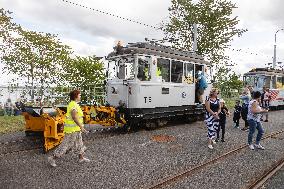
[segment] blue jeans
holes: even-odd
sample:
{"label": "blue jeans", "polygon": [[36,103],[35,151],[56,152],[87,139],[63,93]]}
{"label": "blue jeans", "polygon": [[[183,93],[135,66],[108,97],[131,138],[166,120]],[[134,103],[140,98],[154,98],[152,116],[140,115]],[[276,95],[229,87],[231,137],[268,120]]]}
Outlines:
{"label": "blue jeans", "polygon": [[252,140],[255,130],[257,129],[258,131],[256,139],[256,144],[258,145],[260,142],[261,138],[263,135],[264,131],[260,122],[255,121],[251,119],[249,121],[248,119],[249,127],[248,142],[249,145],[252,144]]}

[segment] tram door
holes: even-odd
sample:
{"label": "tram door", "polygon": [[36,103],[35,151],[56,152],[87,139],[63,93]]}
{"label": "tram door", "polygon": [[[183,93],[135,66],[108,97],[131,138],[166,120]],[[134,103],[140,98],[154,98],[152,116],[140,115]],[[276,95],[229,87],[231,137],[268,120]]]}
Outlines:
{"label": "tram door", "polygon": [[198,85],[198,79],[202,73],[203,75],[204,73],[204,65],[196,64],[195,65],[195,70],[194,68],[195,74],[195,103],[198,103],[199,101],[197,93]]}

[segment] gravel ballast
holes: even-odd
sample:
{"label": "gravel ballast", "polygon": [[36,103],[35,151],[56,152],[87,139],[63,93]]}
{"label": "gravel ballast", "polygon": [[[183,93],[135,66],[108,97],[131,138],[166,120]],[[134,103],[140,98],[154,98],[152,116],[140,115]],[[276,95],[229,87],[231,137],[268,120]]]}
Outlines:
{"label": "gravel ballast", "polygon": [[[226,134],[225,143],[218,143],[213,150],[208,149],[207,144],[207,132],[204,122],[199,122],[168,127],[150,131],[140,131],[135,133],[125,134],[109,135],[106,137],[100,137],[104,134],[99,134],[94,133],[86,138],[94,138],[84,142],[88,149],[85,155],[93,161],[87,164],[79,164],[75,155],[67,155],[57,161],[58,167],[54,168],[49,166],[46,161],[47,155],[41,153],[41,150],[37,150],[1,156],[0,163],[0,183],[3,188],[41,188],[39,187],[57,188],[143,188],[155,183],[161,179],[174,174],[180,171],[194,167],[243,144],[247,142],[247,136],[248,132],[239,130],[232,127],[232,122],[230,117],[226,126],[227,131]],[[270,139],[261,142],[267,149],[263,151],[252,151],[247,148],[235,155],[227,157],[223,163],[217,163],[201,171],[196,173],[190,177],[186,177],[169,187],[170,188],[239,188],[247,185],[251,178],[258,174],[275,161],[284,155],[284,140],[279,139],[284,136],[282,133],[278,138]],[[283,129],[283,119],[284,111],[278,111],[276,112],[270,112],[270,122],[264,123],[265,133],[269,133]],[[166,135],[176,138],[170,142],[158,142],[151,140],[154,135]]]}

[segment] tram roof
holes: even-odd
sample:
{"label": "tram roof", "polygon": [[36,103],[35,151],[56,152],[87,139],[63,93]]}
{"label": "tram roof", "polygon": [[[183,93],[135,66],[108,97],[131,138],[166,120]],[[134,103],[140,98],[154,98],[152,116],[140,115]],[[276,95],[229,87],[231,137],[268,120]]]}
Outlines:
{"label": "tram roof", "polygon": [[194,52],[181,50],[155,43],[139,42],[135,43],[130,43],[125,47],[121,47],[119,53],[116,49],[107,56],[107,59],[111,59],[122,55],[133,54],[138,54],[155,55],[167,58],[180,60],[185,61],[193,62],[210,65],[210,62],[204,60],[203,56],[198,55]]}
{"label": "tram roof", "polygon": [[273,69],[269,68],[255,68],[246,73],[244,73],[244,76],[249,75],[277,75],[284,76],[284,71],[282,70]]}

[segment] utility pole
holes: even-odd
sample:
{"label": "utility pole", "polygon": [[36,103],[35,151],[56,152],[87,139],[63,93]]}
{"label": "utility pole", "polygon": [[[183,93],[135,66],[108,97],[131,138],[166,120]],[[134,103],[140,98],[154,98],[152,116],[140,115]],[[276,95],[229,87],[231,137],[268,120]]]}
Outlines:
{"label": "utility pole", "polygon": [[280,29],[276,31],[275,36],[274,50],[273,62],[272,67],[274,70],[276,67],[276,37],[278,32],[282,30],[284,30],[284,29]]}

